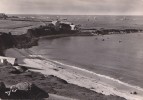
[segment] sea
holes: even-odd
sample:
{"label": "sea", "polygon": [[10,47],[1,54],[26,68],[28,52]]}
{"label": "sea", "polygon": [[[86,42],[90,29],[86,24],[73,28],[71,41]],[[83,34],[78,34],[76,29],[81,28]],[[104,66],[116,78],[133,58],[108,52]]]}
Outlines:
{"label": "sea", "polygon": [[37,20],[35,19],[41,19],[41,21],[53,21],[59,19],[57,20],[63,21],[67,21],[77,25],[80,25],[81,28],[85,28],[90,29],[94,28],[98,29],[103,28],[108,29],[106,28],[115,29],[119,29],[136,28],[143,28],[143,16],[140,15],[136,16],[135,15],[133,16],[125,15],[127,16],[121,15],[42,15],[26,14],[16,15],[18,14],[13,14],[10,16],[17,16],[21,18],[29,18]]}
{"label": "sea", "polygon": [[[56,38],[43,38],[39,40],[38,46],[33,47],[29,49],[34,54],[41,55],[49,59],[60,62],[66,64],[89,70],[90,71],[103,75],[105,75],[136,86],[143,88],[143,33],[133,33],[129,34],[118,34],[99,36],[75,36]],[[58,19],[71,22],[75,24],[79,24],[83,28],[94,28],[98,29],[102,28],[121,29],[134,28],[143,29],[143,16],[129,16],[101,15],[20,15],[18,16],[25,17],[40,18],[46,20],[54,20]]]}

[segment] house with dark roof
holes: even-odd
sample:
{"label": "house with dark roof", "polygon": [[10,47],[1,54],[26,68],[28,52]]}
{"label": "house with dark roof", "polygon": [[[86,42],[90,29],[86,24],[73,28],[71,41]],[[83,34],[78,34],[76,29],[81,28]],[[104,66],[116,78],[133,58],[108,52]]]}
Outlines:
{"label": "house with dark roof", "polygon": [[60,21],[56,20],[58,21],[52,21],[53,26],[54,26],[56,31],[60,31],[59,30],[67,32],[68,31],[76,31],[78,29],[76,28],[77,26],[72,23],[65,21]]}

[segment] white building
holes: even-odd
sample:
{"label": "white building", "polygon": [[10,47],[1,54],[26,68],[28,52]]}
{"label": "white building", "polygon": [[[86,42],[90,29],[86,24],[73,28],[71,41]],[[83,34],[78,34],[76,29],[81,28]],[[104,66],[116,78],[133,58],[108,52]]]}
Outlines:
{"label": "white building", "polygon": [[0,64],[5,64],[7,62],[13,65],[18,64],[17,59],[15,58],[10,57],[6,57],[0,56]]}
{"label": "white building", "polygon": [[58,21],[52,21],[52,23],[55,27],[55,30],[58,31],[59,31],[60,27],[60,21],[56,20]]}
{"label": "white building", "polygon": [[76,30],[76,27],[75,29],[76,25],[70,25],[71,29],[72,30]]}

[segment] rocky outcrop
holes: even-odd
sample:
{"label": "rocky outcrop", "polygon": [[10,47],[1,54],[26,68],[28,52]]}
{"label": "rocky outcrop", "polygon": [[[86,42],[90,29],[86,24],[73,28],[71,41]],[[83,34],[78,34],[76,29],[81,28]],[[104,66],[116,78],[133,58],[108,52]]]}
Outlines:
{"label": "rocky outcrop", "polygon": [[15,47],[16,48],[20,48],[18,49],[25,48],[30,48],[30,47],[38,45],[38,39],[31,37],[26,34],[20,35],[11,35],[11,33],[6,34],[8,33],[0,33],[0,55],[4,56],[2,55],[4,55],[4,50]]}
{"label": "rocky outcrop", "polygon": [[[1,95],[0,98],[5,99],[11,99],[16,100],[16,99],[20,100],[24,99],[33,100],[42,100],[39,98],[43,98],[48,97],[48,93],[51,94],[53,94],[60,95],[77,99],[82,100],[95,100],[93,99],[102,100],[127,100],[121,97],[110,95],[107,96],[100,93],[95,92],[90,90],[83,87],[80,87],[76,85],[68,83],[68,82],[64,80],[52,75],[46,76],[40,73],[36,72],[31,72],[33,71],[23,74],[16,74],[10,73],[12,68],[11,66],[6,66],[4,67],[0,67],[0,79],[2,82],[3,80],[5,84],[9,84],[10,86],[15,85],[22,84],[25,82],[29,82],[36,85],[30,86],[32,87],[31,90],[27,91],[22,91],[26,89],[27,88],[21,88],[20,90],[15,91],[17,92],[12,92],[10,96],[9,96],[4,92],[3,91],[4,95],[0,94]],[[8,86],[5,91],[10,91],[10,89]]]}
{"label": "rocky outcrop", "polygon": [[14,40],[11,34],[1,33],[0,34],[0,55],[4,55],[3,52],[4,50],[9,48],[13,47],[14,43],[14,41],[12,40]]}
{"label": "rocky outcrop", "polygon": [[0,13],[0,19],[5,19],[9,17],[5,14],[3,13],[2,13]]}
{"label": "rocky outcrop", "polygon": [[2,82],[0,82],[0,98],[3,99],[13,100],[17,99],[15,100],[19,99],[22,100],[20,99],[25,100],[25,99],[32,100],[30,99],[35,100],[40,100],[44,98],[48,98],[49,96],[49,94],[40,88],[38,87],[34,84],[27,82],[23,82],[15,84],[17,85],[13,85],[9,88],[6,88],[5,84]]}
{"label": "rocky outcrop", "polygon": [[102,28],[100,29],[83,29],[84,32],[86,30],[86,32],[90,32],[98,35],[102,35],[115,34],[122,34],[133,33],[142,32],[143,30],[141,29],[106,29]]}

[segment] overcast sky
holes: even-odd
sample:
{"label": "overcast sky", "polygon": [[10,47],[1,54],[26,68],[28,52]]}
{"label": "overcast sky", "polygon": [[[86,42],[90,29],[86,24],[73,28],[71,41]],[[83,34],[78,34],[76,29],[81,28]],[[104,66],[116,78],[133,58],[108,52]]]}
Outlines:
{"label": "overcast sky", "polygon": [[19,14],[87,14],[85,15],[92,14],[113,14],[118,15],[118,14],[122,15],[126,14],[127,15],[131,14],[132,15],[143,15],[143,0],[0,0],[0,13],[4,13]]}

